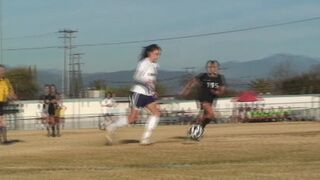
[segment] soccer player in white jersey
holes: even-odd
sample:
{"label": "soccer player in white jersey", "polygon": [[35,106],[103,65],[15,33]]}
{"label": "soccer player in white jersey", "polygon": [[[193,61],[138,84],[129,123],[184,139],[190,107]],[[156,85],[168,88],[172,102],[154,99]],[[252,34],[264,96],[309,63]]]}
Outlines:
{"label": "soccer player in white jersey", "polygon": [[110,92],[108,92],[106,98],[101,101],[101,103],[103,114],[104,120],[102,123],[101,121],[100,128],[104,130],[107,125],[108,124],[112,123],[113,120],[115,115],[114,113],[114,109],[117,105],[116,101],[115,100],[112,96],[112,93]]}
{"label": "soccer player in white jersey", "polygon": [[150,111],[151,115],[148,119],[145,125],[145,130],[141,139],[140,144],[143,145],[147,145],[151,144],[151,140],[150,140],[152,132],[158,124],[160,113],[156,100],[157,96],[156,88],[156,79],[158,67],[159,67],[157,62],[161,54],[161,48],[156,44],[152,44],[143,48],[141,55],[134,77],[135,85],[131,89],[130,102],[131,100],[131,111],[128,117],[121,118],[108,126],[106,127],[107,132],[106,134],[107,144],[110,145],[112,144],[112,136],[117,128],[125,126],[129,124],[133,124],[138,120],[138,116],[141,108],[146,108]]}
{"label": "soccer player in white jersey", "polygon": [[103,109],[103,114],[105,117],[112,116],[113,116],[113,112],[114,114],[113,110],[115,106],[116,108],[117,104],[115,100],[112,96],[112,93],[108,92],[107,95],[107,97],[101,101],[101,105]]}

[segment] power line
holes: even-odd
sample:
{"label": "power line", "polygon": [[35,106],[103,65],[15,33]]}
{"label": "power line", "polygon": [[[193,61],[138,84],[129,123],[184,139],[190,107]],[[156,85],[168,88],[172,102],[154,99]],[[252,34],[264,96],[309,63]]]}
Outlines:
{"label": "power line", "polygon": [[[197,34],[181,36],[170,37],[164,38],[159,38],[143,40],[126,41],[114,42],[94,43],[80,44],[74,46],[76,47],[86,47],[103,46],[122,45],[129,44],[133,44],[149,42],[160,41],[166,41],[184,39],[196,38],[203,37],[219,35],[234,33],[240,32],[251,31],[261,29],[265,29],[295,24],[308,22],[320,20],[320,16],[309,18],[304,19],[289,21],[281,23],[277,23],[265,25],[255,26],[244,28],[235,29],[231,30],[216,32]],[[57,46],[49,46],[45,47],[41,47],[21,48],[14,48],[4,49],[5,51],[9,51],[30,50],[38,50],[45,49],[60,48]]]}
{"label": "power line", "polygon": [[50,36],[55,35],[59,32],[49,32],[47,33],[37,34],[31,35],[19,36],[11,37],[3,38],[3,40],[12,40],[19,39],[34,38],[38,38]]}
{"label": "power line", "polygon": [[255,26],[246,28],[230,30],[226,31],[215,32],[209,33],[196,34],[192,35],[180,36],[164,38],[151,39],[147,40],[141,40],[129,41],[105,43],[85,44],[81,44],[75,46],[81,47],[96,46],[118,45],[125,44],[131,44],[148,42],[155,41],[162,41],[175,40],[184,39],[201,37],[217,35],[233,33],[238,32],[250,31],[253,30],[270,28],[274,27],[287,25],[301,23],[305,22],[312,21],[320,20],[320,16],[316,17],[306,19],[291,21],[286,22],[282,23],[271,24],[267,25]]}
{"label": "power line", "polygon": [[64,48],[60,46],[44,46],[42,47],[33,47],[17,48],[7,48],[2,50],[7,51],[17,51],[32,50],[38,50],[51,49]]}

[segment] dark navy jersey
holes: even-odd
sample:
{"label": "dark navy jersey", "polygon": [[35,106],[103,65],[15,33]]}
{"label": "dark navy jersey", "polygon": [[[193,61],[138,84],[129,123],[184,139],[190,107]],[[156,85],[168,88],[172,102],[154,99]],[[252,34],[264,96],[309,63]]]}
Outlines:
{"label": "dark navy jersey", "polygon": [[56,96],[54,95],[45,95],[44,98],[44,100],[49,100],[49,101],[57,99],[56,98]]}
{"label": "dark navy jersey", "polygon": [[57,99],[56,95],[46,95],[45,97],[44,95],[44,100],[47,101],[49,101],[49,103],[46,103],[50,106],[48,107],[52,106],[55,106],[56,103],[50,102],[53,100],[57,100]]}
{"label": "dark navy jersey", "polygon": [[225,79],[223,75],[219,74],[217,76],[213,77],[209,76],[208,73],[202,73],[197,76],[196,77],[196,78],[200,84],[200,88],[199,97],[200,101],[203,100],[208,100],[208,101],[217,97],[216,95],[212,93],[212,91],[217,90],[222,86],[225,86]]}
{"label": "dark navy jersey", "polygon": [[45,96],[45,100],[46,100],[51,101],[46,105],[48,105],[48,114],[50,115],[54,115],[55,113],[56,106],[57,104],[53,102],[51,102],[52,100],[56,100],[58,98],[54,95],[47,95]]}

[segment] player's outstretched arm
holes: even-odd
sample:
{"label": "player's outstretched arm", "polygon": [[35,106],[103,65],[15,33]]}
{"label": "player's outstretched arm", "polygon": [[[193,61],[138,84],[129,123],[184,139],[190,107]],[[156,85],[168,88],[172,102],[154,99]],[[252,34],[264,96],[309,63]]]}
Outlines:
{"label": "player's outstretched arm", "polygon": [[193,87],[198,84],[198,82],[196,78],[194,78],[188,82],[181,92],[180,96],[181,94],[181,96],[185,96],[189,94]]}

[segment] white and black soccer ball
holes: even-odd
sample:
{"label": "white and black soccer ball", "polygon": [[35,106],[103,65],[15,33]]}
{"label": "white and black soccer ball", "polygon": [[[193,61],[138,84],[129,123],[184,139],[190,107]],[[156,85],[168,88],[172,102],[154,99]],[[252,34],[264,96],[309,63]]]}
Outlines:
{"label": "white and black soccer ball", "polygon": [[198,140],[203,136],[204,130],[201,125],[192,125],[189,130],[188,132],[188,136],[193,140]]}

